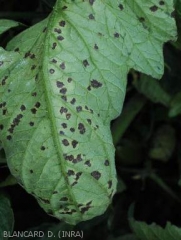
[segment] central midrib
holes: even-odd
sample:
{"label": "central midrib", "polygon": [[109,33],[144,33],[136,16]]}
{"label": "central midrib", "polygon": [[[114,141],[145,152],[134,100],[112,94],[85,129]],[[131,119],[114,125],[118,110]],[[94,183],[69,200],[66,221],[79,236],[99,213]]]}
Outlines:
{"label": "central midrib", "polygon": [[[63,156],[63,152],[60,143],[57,130],[54,111],[53,108],[51,97],[52,97],[49,93],[51,88],[51,84],[49,82],[49,78],[47,81],[48,71],[47,67],[48,65],[48,51],[49,53],[48,44],[49,46],[48,42],[50,37],[50,32],[48,29],[52,29],[52,27],[51,26],[55,16],[54,15],[56,14],[52,14],[49,18],[50,18],[48,22],[47,29],[47,32],[45,36],[45,41],[42,59],[42,67],[43,83],[45,91],[45,99],[47,103],[47,106],[48,114],[51,123],[50,128],[51,126],[52,137],[57,154],[58,157],[60,162],[60,170],[64,178],[64,180],[66,184],[69,195],[71,197],[71,201],[72,201],[75,207],[77,212],[82,216],[82,215],[79,209],[70,185],[67,178],[66,170],[65,170],[63,161],[64,157]],[[61,97],[60,100],[61,102]],[[46,43],[47,41],[47,45]]]}

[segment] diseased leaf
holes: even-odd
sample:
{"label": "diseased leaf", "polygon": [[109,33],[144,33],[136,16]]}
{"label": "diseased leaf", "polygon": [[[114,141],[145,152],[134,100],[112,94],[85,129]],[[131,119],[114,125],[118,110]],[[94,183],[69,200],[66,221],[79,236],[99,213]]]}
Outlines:
{"label": "diseased leaf", "polygon": [[11,208],[9,199],[4,195],[5,194],[0,193],[0,240],[4,240],[9,238],[4,235],[4,232],[12,232],[14,225],[14,219],[13,212]]}
{"label": "diseased leaf", "polygon": [[131,67],[158,78],[163,74],[163,65],[162,46],[164,42],[175,38],[176,33],[174,19],[170,16],[173,10],[172,1],[168,0],[163,4],[153,1],[149,2],[145,0],[129,1],[114,1],[110,0],[102,1],[84,1],[58,0],[51,15],[45,20],[25,31],[10,42],[7,48],[7,54],[14,54],[10,51],[18,51],[19,61],[6,69],[0,68],[1,79],[0,104],[2,113],[0,117],[1,131],[0,139],[3,144],[11,172],[25,189],[36,197],[39,203],[44,209],[48,213],[71,224],[75,224],[101,214],[106,210],[116,190],[116,173],[114,163],[114,149],[110,129],[110,121],[120,115],[125,93],[127,73]]}

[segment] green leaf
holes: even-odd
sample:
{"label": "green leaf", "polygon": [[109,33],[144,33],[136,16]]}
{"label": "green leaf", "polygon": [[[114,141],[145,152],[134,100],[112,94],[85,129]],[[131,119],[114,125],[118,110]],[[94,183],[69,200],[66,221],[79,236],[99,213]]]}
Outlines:
{"label": "green leaf", "polygon": [[2,19],[0,21],[0,35],[5,32],[11,28],[16,27],[20,25],[18,22],[12,20]]}
{"label": "green leaf", "polygon": [[175,148],[176,142],[176,135],[175,130],[172,126],[168,125],[164,125],[160,127],[156,132],[153,139],[153,146],[149,151],[149,157],[156,160],[160,160],[165,162],[169,160]]}
{"label": "green leaf", "polygon": [[12,186],[13,185],[17,184],[17,182],[16,178],[14,178],[11,174],[9,175],[8,176],[4,181],[0,182],[0,187]]}
{"label": "green leaf", "polygon": [[181,229],[173,225],[169,222],[167,224],[165,228],[160,227],[160,226],[155,224],[155,223],[150,224],[150,225],[140,221],[135,221],[134,219],[130,219],[130,224],[133,231],[138,238],[140,240],[177,240],[181,238]]}
{"label": "green leaf", "polygon": [[178,92],[172,99],[170,103],[169,117],[175,117],[180,114],[181,114],[181,92]]}
{"label": "green leaf", "polygon": [[160,103],[166,106],[170,106],[169,105],[171,99],[171,96],[165,91],[164,90],[160,85],[160,84],[157,80],[152,78],[153,77],[147,76],[142,74],[140,79],[138,81],[138,79],[134,81],[134,85],[138,91],[139,92],[143,94],[145,94],[143,95],[152,101],[152,102],[156,103]]}
{"label": "green leaf", "polygon": [[181,229],[173,225],[169,222],[168,221],[164,229],[160,226],[154,223],[150,224],[140,221],[136,221],[133,217],[134,205],[132,205],[129,210],[129,214],[128,212],[129,218],[129,223],[131,228],[133,232],[139,240],[177,240],[181,238]]}
{"label": "green leaf", "polygon": [[[3,85],[1,82],[0,97],[1,109],[2,113],[0,117],[1,131],[0,139],[6,152],[7,160],[11,172],[28,193],[33,194],[46,212],[71,224],[90,219],[103,213],[109,204],[116,190],[117,181],[114,160],[114,149],[110,129],[110,121],[120,114],[125,94],[127,72],[132,68],[159,78],[163,72],[163,65],[162,46],[164,42],[175,38],[176,32],[174,19],[170,16],[173,10],[172,1],[165,1],[165,5],[159,4],[155,0],[150,3],[144,0],[131,1],[84,1],[58,0],[53,11],[47,19],[25,31],[11,41],[7,48],[10,55],[15,49],[19,57],[18,63],[9,67],[9,73]],[[1,78],[7,75],[7,70],[0,69]]]}
{"label": "green leaf", "polygon": [[0,193],[0,240],[4,240],[9,238],[7,236],[6,238],[5,231],[7,234],[7,232],[9,233],[13,231],[14,223],[14,217],[13,212],[11,208],[9,199],[4,194]]}
{"label": "green leaf", "polygon": [[112,127],[112,132],[114,145],[115,144],[116,146],[126,131],[129,126],[136,116],[144,106],[146,102],[146,98],[145,98],[140,94],[136,94],[125,104],[122,114],[117,118]]}

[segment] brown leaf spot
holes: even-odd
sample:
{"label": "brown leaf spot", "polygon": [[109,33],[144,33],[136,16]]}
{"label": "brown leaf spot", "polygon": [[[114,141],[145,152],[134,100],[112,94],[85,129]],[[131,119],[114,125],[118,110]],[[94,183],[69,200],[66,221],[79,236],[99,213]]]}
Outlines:
{"label": "brown leaf spot", "polygon": [[109,161],[107,160],[105,160],[104,164],[105,166],[109,166]]}
{"label": "brown leaf spot", "polygon": [[142,24],[145,20],[145,18],[144,17],[140,17],[139,20]]}
{"label": "brown leaf spot", "polygon": [[64,27],[66,24],[67,23],[63,20],[59,22],[59,25],[62,27]]}
{"label": "brown leaf spot", "polygon": [[54,32],[58,33],[59,34],[62,32],[60,28],[54,28]]}
{"label": "brown leaf spot", "polygon": [[74,128],[70,128],[71,133],[72,132],[75,132],[75,129]]}
{"label": "brown leaf spot", "polygon": [[61,100],[62,99],[65,101],[67,101],[67,97],[65,96],[61,96]]}
{"label": "brown leaf spot", "polygon": [[108,188],[110,189],[112,186],[112,180],[109,180],[108,183]]}
{"label": "brown leaf spot", "polygon": [[21,108],[20,106],[21,111],[27,110],[26,109],[25,105],[21,105]]}
{"label": "brown leaf spot", "polygon": [[160,6],[161,5],[164,5],[166,3],[163,1],[159,1]]}
{"label": "brown leaf spot", "polygon": [[154,4],[151,8],[150,6],[150,10],[153,12],[156,12],[158,9],[159,8],[155,5]]}
{"label": "brown leaf spot", "polygon": [[87,119],[87,122],[91,125],[92,122],[91,119]]}
{"label": "brown leaf spot", "polygon": [[76,101],[76,99],[74,98],[69,102],[73,105],[74,105]]}
{"label": "brown leaf spot", "polygon": [[87,160],[84,164],[88,166],[88,167],[92,167],[91,166],[90,160]]}
{"label": "brown leaf spot", "polygon": [[90,20],[94,20],[95,18],[93,14],[91,14],[88,16]]}
{"label": "brown leaf spot", "polygon": [[82,111],[82,107],[81,106],[77,106],[76,108],[77,112],[81,112]]}
{"label": "brown leaf spot", "polygon": [[121,4],[118,5],[118,6],[121,11],[124,9],[123,5]]}
{"label": "brown leaf spot", "polygon": [[55,41],[52,46],[53,51],[56,47],[57,45],[57,44]]}
{"label": "brown leaf spot", "polygon": [[90,174],[97,180],[99,180],[101,176],[101,173],[98,171],[94,171]]}
{"label": "brown leaf spot", "polygon": [[67,139],[63,139],[62,142],[64,146],[68,146],[69,144],[69,143]]}
{"label": "brown leaf spot", "polygon": [[11,134],[10,136],[9,134],[7,137],[7,140],[11,140],[12,138]]}
{"label": "brown leaf spot", "polygon": [[94,79],[92,80],[91,81],[91,85],[93,88],[97,88],[102,87],[102,83],[98,82],[98,81]]}
{"label": "brown leaf spot", "polygon": [[73,148],[77,148],[76,147],[78,143],[78,141],[74,140],[73,139],[72,144]]}
{"label": "brown leaf spot", "polygon": [[69,77],[67,80],[69,83],[72,82],[72,78]]}
{"label": "brown leaf spot", "polygon": [[83,123],[79,123],[78,126],[78,127],[80,134],[84,134],[86,130]]}
{"label": "brown leaf spot", "polygon": [[63,71],[66,67],[64,62],[60,64],[60,67]]}
{"label": "brown leaf spot", "polygon": [[85,59],[84,61],[83,59],[83,63],[84,67],[85,67],[89,66],[89,62]]}
{"label": "brown leaf spot", "polygon": [[95,50],[98,50],[99,48],[97,44],[95,44],[94,47]]}
{"label": "brown leaf spot", "polygon": [[36,108],[32,108],[31,111],[33,114],[36,114],[37,110]]}
{"label": "brown leaf spot", "polygon": [[6,75],[2,80],[2,86],[6,84],[6,81],[8,77]]}
{"label": "brown leaf spot", "polygon": [[115,38],[119,38],[120,36],[120,34],[116,32],[115,34],[114,32],[114,36]]}
{"label": "brown leaf spot", "polygon": [[62,94],[66,94],[67,90],[67,88],[62,88],[62,90],[61,88],[59,92]]}
{"label": "brown leaf spot", "polygon": [[93,5],[95,1],[96,0],[89,0],[90,5]]}
{"label": "brown leaf spot", "polygon": [[36,102],[35,107],[38,108],[41,106],[40,102]]}
{"label": "brown leaf spot", "polygon": [[53,63],[57,63],[57,60],[56,59],[52,59],[51,63],[52,62]]}
{"label": "brown leaf spot", "polygon": [[66,113],[67,113],[68,109],[63,107],[61,107],[60,112],[61,114]]}
{"label": "brown leaf spot", "polygon": [[56,84],[58,88],[62,88],[64,85],[64,83],[59,81],[57,81]]}
{"label": "brown leaf spot", "polygon": [[64,37],[60,35],[56,38],[60,41],[64,40]]}
{"label": "brown leaf spot", "polygon": [[66,119],[69,120],[71,116],[71,114],[69,113],[66,114]]}
{"label": "brown leaf spot", "polygon": [[52,74],[56,71],[53,69],[51,69],[49,70],[50,74]]}
{"label": "brown leaf spot", "polygon": [[67,124],[66,123],[62,123],[62,127],[65,128],[67,128]]}
{"label": "brown leaf spot", "polygon": [[34,70],[36,67],[36,65],[32,65],[31,70]]}
{"label": "brown leaf spot", "polygon": [[75,172],[72,170],[68,170],[67,175],[70,176],[75,175]]}
{"label": "brown leaf spot", "polygon": [[29,122],[30,127],[31,126],[34,126],[34,122]]}

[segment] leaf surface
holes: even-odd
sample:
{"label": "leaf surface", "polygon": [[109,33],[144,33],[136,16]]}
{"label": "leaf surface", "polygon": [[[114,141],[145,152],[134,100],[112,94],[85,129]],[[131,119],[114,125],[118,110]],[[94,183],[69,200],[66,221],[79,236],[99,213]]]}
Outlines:
{"label": "leaf surface", "polygon": [[11,28],[16,27],[20,25],[18,22],[11,20],[4,19],[0,19],[0,34],[1,34],[10,29]]}
{"label": "leaf surface", "polygon": [[3,144],[11,172],[25,189],[36,197],[40,205],[50,214],[71,224],[75,224],[101,214],[106,210],[116,190],[116,173],[114,163],[114,149],[110,129],[110,121],[120,114],[125,94],[127,72],[131,67],[158,78],[163,74],[163,65],[162,46],[165,41],[175,38],[176,33],[174,19],[170,16],[173,10],[172,1],[165,1],[164,6],[156,1],[114,1],[108,0],[104,1],[82,1],[58,0],[51,15],[46,19],[15,37],[8,45],[6,54],[19,54],[19,62],[6,69],[0,69],[1,77],[6,77],[5,82],[1,80],[0,100],[2,113],[0,119],[1,132],[0,139]]}
{"label": "leaf surface", "polygon": [[140,240],[176,240],[181,238],[181,229],[173,225],[169,222],[168,221],[164,229],[160,226],[154,223],[150,224],[140,221],[136,221],[133,216],[134,209],[134,205],[131,205],[128,215],[129,217],[129,223],[132,230],[136,237]]}
{"label": "leaf surface", "polygon": [[181,229],[175,226],[168,222],[165,228],[160,227],[160,226],[155,224],[155,223],[149,225],[144,222],[136,221],[132,219],[131,218],[130,223],[131,227],[136,236],[140,240],[161,240],[177,240],[181,238]]}

